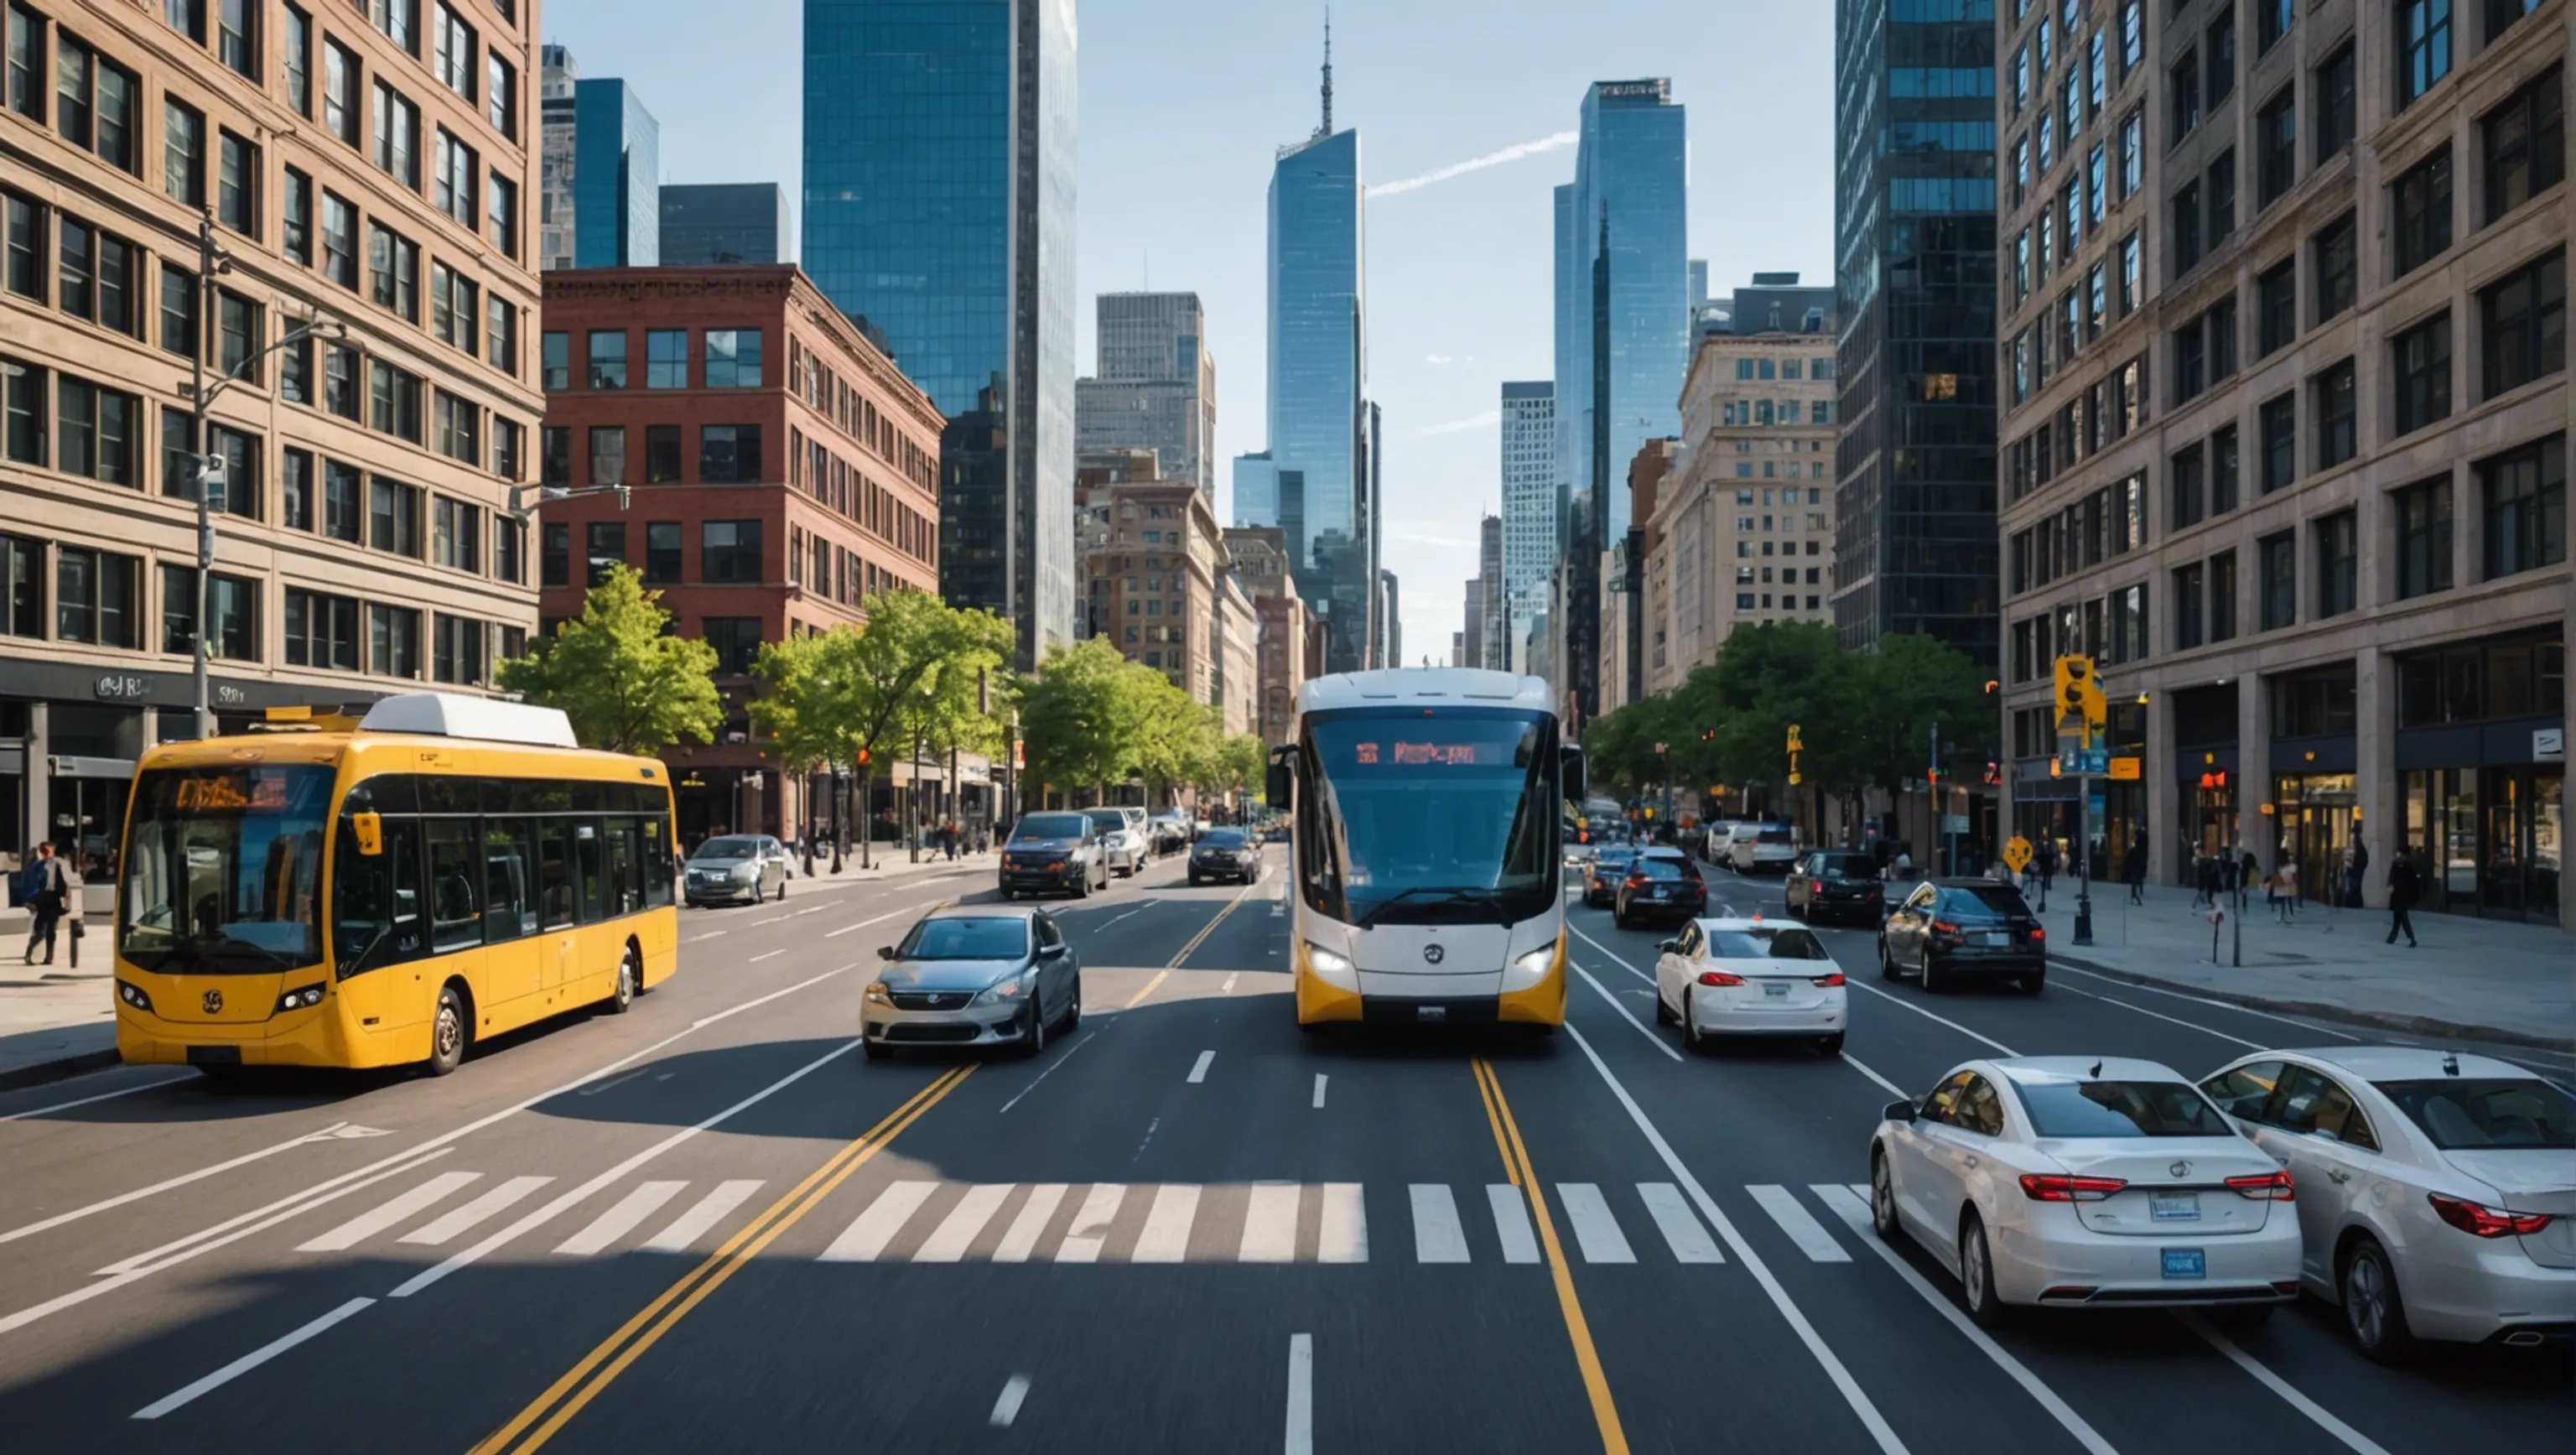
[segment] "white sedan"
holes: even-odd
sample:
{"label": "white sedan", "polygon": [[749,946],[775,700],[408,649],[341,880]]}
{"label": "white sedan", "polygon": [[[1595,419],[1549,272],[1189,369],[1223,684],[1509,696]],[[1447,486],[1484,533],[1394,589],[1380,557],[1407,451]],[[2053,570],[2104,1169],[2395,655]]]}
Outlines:
{"label": "white sedan", "polygon": [[1963,1307],[1978,1324],[1992,1327],[2014,1306],[2222,1305],[2256,1318],[2298,1295],[2301,1258],[2301,1220],[2287,1207],[2297,1193],[2293,1176],[2245,1136],[2195,1087],[2165,1066],[2145,1060],[2059,1056],[1973,1061],[1956,1068],[1920,1101],[1893,1102],[1873,1137],[1870,1159],[1872,1217],[1880,1237],[1911,1236],[1961,1280]]}
{"label": "white sedan", "polygon": [[2367,1356],[2385,1362],[2404,1358],[2422,1340],[2499,1343],[2522,1348],[2576,1332],[2576,1096],[2520,1066],[2493,1058],[2410,1047],[2358,1046],[2317,1051],[2263,1052],[2242,1057],[2205,1080],[2201,1087],[2264,1149],[2297,1176],[2306,1254],[2302,1275],[2308,1288],[2340,1307],[2353,1340]]}
{"label": "white sedan", "polygon": [[1843,973],[1811,931],[1794,924],[1769,924],[1757,919],[1711,918],[1688,921],[1676,936],[1661,943],[1655,974],[1658,1021],[1680,1025],[1688,1043],[1703,1049],[1711,1037],[1741,1035],[1805,1038],[1828,1056],[1841,1053],[1848,1020],[1847,988]]}

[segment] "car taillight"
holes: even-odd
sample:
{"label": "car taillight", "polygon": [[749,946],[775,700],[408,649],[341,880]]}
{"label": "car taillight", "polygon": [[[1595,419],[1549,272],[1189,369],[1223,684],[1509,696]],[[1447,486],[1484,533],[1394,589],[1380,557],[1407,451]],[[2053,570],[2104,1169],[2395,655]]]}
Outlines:
{"label": "car taillight", "polygon": [[1822,976],[1813,978],[1812,983],[1818,987],[1827,988],[1838,988],[1846,985],[1846,977],[1840,971]]}
{"label": "car taillight", "polygon": [[1631,873],[1625,880],[1626,885],[1630,887],[1643,886],[1647,881],[1644,875],[1640,873]]}
{"label": "car taillight", "polygon": [[2472,1202],[2436,1193],[2427,1195],[2434,1211],[2448,1224],[2474,1236],[2488,1238],[2539,1233],[2553,1219],[2550,1214],[2514,1212],[2494,1209]]}
{"label": "car taillight", "polygon": [[2225,1186],[2251,1200],[2294,1201],[2295,1185],[2293,1175],[2286,1168],[2267,1173],[2224,1178]]}
{"label": "car taillight", "polygon": [[1931,928],[1935,933],[1954,935],[1961,934],[1961,926],[1955,923],[1937,920],[1932,923]]}
{"label": "car taillight", "polygon": [[2127,1185],[2124,1179],[2103,1177],[2050,1174],[2023,1174],[2019,1179],[2026,1196],[2033,1200],[2048,1202],[2086,1202],[2103,1200],[2123,1190]]}
{"label": "car taillight", "polygon": [[2034,941],[2044,940],[2047,936],[2043,927],[2033,926],[2028,931],[2028,937]]}
{"label": "car taillight", "polygon": [[1810,889],[1811,895],[1822,895],[1825,891],[1823,880],[1811,880]]}
{"label": "car taillight", "polygon": [[1711,970],[1701,972],[1697,979],[1697,983],[1704,986],[1719,987],[1743,986],[1746,982],[1744,978],[1727,972]]}

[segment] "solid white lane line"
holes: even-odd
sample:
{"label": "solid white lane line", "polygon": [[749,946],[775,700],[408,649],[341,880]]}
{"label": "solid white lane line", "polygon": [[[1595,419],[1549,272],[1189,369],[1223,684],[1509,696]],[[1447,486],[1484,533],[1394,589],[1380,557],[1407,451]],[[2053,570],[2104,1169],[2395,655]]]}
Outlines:
{"label": "solid white lane line", "polygon": [[824,938],[829,938],[853,932],[917,910],[919,906],[907,905],[877,916],[828,932]]}
{"label": "solid white lane line", "polygon": [[763,1179],[739,1179],[722,1181],[688,1210],[661,1231],[639,1245],[641,1251],[683,1253],[690,1251],[695,1242],[765,1185]]}
{"label": "solid white lane line", "polygon": [[1566,1214],[1587,1263],[1628,1264],[1636,1262],[1634,1251],[1627,1241],[1598,1186],[1591,1183],[1559,1183],[1557,1189],[1560,1203]]}
{"label": "solid white lane line", "polygon": [[2049,967],[2052,974],[2073,974],[2121,987],[2129,991],[2162,995],[2225,1012],[2270,1020],[2309,1032],[2330,1035],[2346,1041],[2362,1041],[2365,1037],[2275,1013],[2158,987],[2139,985],[2105,976],[2071,965],[2055,962]]}
{"label": "solid white lane line", "polygon": [[989,1423],[992,1428],[1009,1428],[1014,1422],[1032,1382],[1025,1375],[1013,1374],[1006,1382],[990,1414]]}
{"label": "solid white lane line", "polygon": [[1623,1019],[1669,1059],[1680,1062],[1682,1055],[1665,1038],[1639,1021],[1620,1004],[1608,989],[1579,965],[1569,959],[1569,968],[1580,977]]}
{"label": "solid white lane line", "polygon": [[1296,1333],[1291,1336],[1289,1351],[1284,1450],[1286,1455],[1313,1455],[1313,1350],[1311,1333]]}
{"label": "solid white lane line", "polygon": [[1720,1264],[1726,1260],[1701,1222],[1689,1209],[1678,1188],[1672,1182],[1637,1183],[1640,1196],[1678,1262],[1685,1264]]}
{"label": "solid white lane line", "polygon": [[1068,1185],[1059,1183],[1035,1184],[992,1257],[995,1263],[1016,1263],[1028,1261],[1032,1256],[1036,1243],[1068,1190]]}
{"label": "solid white lane line", "polygon": [[825,1248],[818,1261],[877,1261],[897,1235],[939,1185],[930,1181],[900,1180],[890,1184]]}
{"label": "solid white lane line", "polygon": [[728,932],[722,929],[716,929],[692,937],[681,943],[688,944],[693,944],[721,937]]}
{"label": "solid white lane line", "polygon": [[2250,1356],[2196,1313],[2180,1313],[2181,1320],[2210,1345],[2331,1436],[2358,1455],[2388,1455],[2388,1451],[2322,1407],[2268,1367]]}
{"label": "solid white lane line", "polygon": [[968,1188],[965,1194],[915,1254],[912,1261],[923,1263],[953,1263],[962,1261],[972,1244],[1015,1188],[1015,1184],[976,1184]]}
{"label": "solid white lane line", "polygon": [[1321,1110],[1326,1104],[1326,1092],[1328,1076],[1322,1072],[1315,1075],[1311,1106]]}
{"label": "solid white lane line", "polygon": [[555,1254],[570,1256],[589,1256],[600,1252],[631,1231],[677,1196],[687,1185],[685,1181],[661,1180],[642,1182],[578,1232],[555,1248]]}
{"label": "solid white lane line", "polygon": [[1959,1023],[1925,1009],[1904,998],[1879,989],[1847,974],[1846,978],[1849,988],[1862,990],[1958,1032],[1991,1048],[2004,1056],[2018,1056],[2020,1053],[1996,1040]]}
{"label": "solid white lane line", "polygon": [[1077,1211],[1057,1249],[1054,1261],[1073,1263],[1096,1263],[1127,1189],[1123,1184],[1094,1184]]}
{"label": "solid white lane line", "polygon": [[1159,1188],[1130,1261],[1136,1263],[1179,1263],[1185,1260],[1190,1232],[1200,1200],[1201,1187],[1191,1184],[1165,1184]]}
{"label": "solid white lane line", "polygon": [[1139,905],[1093,928],[1093,932],[1104,931],[1128,918],[1140,913],[1149,906]]}
{"label": "solid white lane line", "polygon": [[997,1114],[1006,1113],[1031,1092],[1040,1083],[1110,1025],[1116,1023],[1112,1020],[1095,1020],[1058,1055],[1051,1059],[1043,1069],[999,1108]]}
{"label": "solid white lane line", "polygon": [[1570,1023],[1564,1027],[1671,1174],[1736,1259],[1743,1264],[1834,1385],[1881,1451],[1893,1455],[1907,1448],[1831,1348],[1825,1342],[1759,1256],[1688,1169],[1585,1037]]}
{"label": "solid white lane line", "polygon": [[[2253,1050],[2267,1049],[2263,1043],[2239,1037],[2196,1023],[2158,1012],[2106,995],[2076,990],[2076,994],[2089,994],[2096,999],[2158,1020],[2196,1030],[2213,1037]],[[2070,990],[2074,987],[2063,987]]]}
{"label": "solid white lane line", "polygon": [[1852,1057],[1847,1052],[1840,1058],[1843,1063],[1866,1077],[1895,1098],[1910,1098],[1910,1094],[1884,1076]]}
{"label": "solid white lane line", "polygon": [[1228,974],[1221,986],[1221,994],[1231,995],[1236,987],[1240,972],[1233,972]]}
{"label": "solid white lane line", "polygon": [[152,1080],[110,1091],[0,1116],[0,1122],[37,1118],[50,1114],[178,1083],[198,1079],[198,1073],[191,1071],[175,1076]]}
{"label": "solid white lane line", "polygon": [[1621,953],[1610,946],[1594,938],[1579,928],[1569,924],[1569,928],[1579,937],[1607,956],[1622,969],[1651,986],[1654,982],[1651,974],[1629,963]]}
{"label": "solid white lane line", "polygon": [[1252,1185],[1237,1261],[1249,1263],[1285,1263],[1295,1260],[1297,1223],[1302,1198],[1302,1185],[1291,1182],[1259,1182]]}
{"label": "solid white lane line", "polygon": [[1415,1237],[1416,1262],[1424,1264],[1464,1264],[1471,1261],[1454,1195],[1448,1185],[1415,1183],[1408,1186]]}
{"label": "solid white lane line", "polygon": [[1813,1261],[1823,1263],[1848,1263],[1850,1256],[1784,1185],[1746,1185],[1746,1191],[1771,1217],[1783,1233]]}
{"label": "solid white lane line", "polygon": [[324,1315],[156,1401],[135,1411],[130,1418],[153,1421],[178,1409],[264,1363],[316,1337],[376,1302],[374,1298],[360,1297],[348,1301]]}
{"label": "solid white lane line", "polygon": [[750,957],[746,963],[757,964],[783,954],[787,951],[783,948]]}
{"label": "solid white lane line", "polygon": [[1847,1185],[1819,1184],[1810,1189],[1852,1232],[1858,1241],[1882,1259],[1899,1277],[1985,1355],[2093,1455],[2116,1455],[2115,1448],[2043,1381],[1966,1317],[1945,1294],[1933,1287],[1909,1262],[1875,1235],[1867,1196]]}
{"label": "solid white lane line", "polygon": [[342,1121],[316,1131],[146,1186],[0,1233],[0,1244],[11,1242],[238,1168],[305,1145],[334,1138],[349,1123]]}
{"label": "solid white lane line", "polygon": [[296,1252],[340,1251],[407,1219],[481,1178],[481,1173],[459,1171],[443,1173],[346,1222],[297,1246]]}
{"label": "solid white lane line", "polygon": [[1539,1252],[1527,1206],[1520,1189],[1507,1183],[1487,1185],[1488,1199],[1505,1262],[1511,1264],[1534,1264],[1539,1262]]}
{"label": "solid white lane line", "polygon": [[1326,1264],[1365,1263],[1369,1257],[1362,1183],[1338,1182],[1323,1184],[1318,1261]]}
{"label": "solid white lane line", "polygon": [[1201,1051],[1186,1079],[1188,1084],[1202,1084],[1213,1060],[1215,1053],[1213,1049]]}

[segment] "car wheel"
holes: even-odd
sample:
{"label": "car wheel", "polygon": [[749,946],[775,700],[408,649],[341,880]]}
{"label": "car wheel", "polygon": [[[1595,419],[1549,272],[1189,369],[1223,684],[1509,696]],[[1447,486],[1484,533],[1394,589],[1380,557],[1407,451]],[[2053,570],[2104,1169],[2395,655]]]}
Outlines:
{"label": "car wheel", "polygon": [[1034,1058],[1044,1051],[1047,1040],[1048,1025],[1037,1000],[1033,997],[1026,1014],[1027,1023],[1023,1030],[1019,1051],[1023,1057]]}
{"label": "car wheel", "polygon": [[1194,888],[1202,886],[1202,878],[1197,872],[1191,872],[1188,877],[1188,882],[1189,886]]}
{"label": "car wheel", "polygon": [[788,891],[788,875],[782,871],[774,898],[779,901],[783,901]]}
{"label": "car wheel", "polygon": [[1655,1017],[1658,1025],[1670,1025],[1676,1023],[1677,1018],[1669,1006],[1662,1000],[1660,989],[1655,992]]}
{"label": "car wheel", "polygon": [[1686,988],[1680,1012],[1681,1021],[1685,1041],[1694,1051],[1704,1051],[1709,1048],[1710,1038],[1704,1034],[1697,1020],[1695,1009],[1695,992]]}
{"label": "car wheel", "polygon": [[1842,1053],[1845,1039],[1844,1034],[1838,1032],[1818,1038],[1815,1044],[1820,1054],[1827,1057],[1839,1057]]}
{"label": "car wheel", "polygon": [[1067,1007],[1058,1028],[1060,1033],[1070,1034],[1080,1026],[1082,1011],[1081,980],[1077,970],[1070,989]]}
{"label": "car wheel", "polygon": [[1879,941],[1879,956],[1882,978],[1891,981],[1900,980],[1900,975],[1893,961],[1887,942],[1882,934]]}
{"label": "car wheel", "polygon": [[622,1014],[630,1009],[640,986],[640,966],[637,949],[630,943],[622,950],[613,987],[603,1006],[609,1014]]}
{"label": "car wheel", "polygon": [[1933,953],[1927,948],[1924,952],[1918,966],[1918,977],[1922,989],[1928,994],[1939,993],[1946,985],[1946,977],[1936,970],[1937,960]]}
{"label": "car wheel", "polygon": [[1007,887],[999,887],[998,892],[1000,900],[1004,902],[1011,902],[1017,899],[1017,891]]}
{"label": "car wheel", "polygon": [[2389,1364],[2401,1363],[2416,1353],[2418,1344],[2410,1329],[2391,1262],[2379,1243],[2365,1234],[2347,1254],[2339,1285],[2346,1327],[2359,1351],[2375,1362]]}
{"label": "car wheel", "polygon": [[1991,1255],[1987,1235],[1977,1214],[1970,1210],[1960,1232],[1959,1253],[1962,1305],[1972,1322],[1982,1328],[1993,1329],[2006,1321],[2005,1307],[1995,1292]]}
{"label": "car wheel", "polygon": [[1874,1149],[1871,1158],[1871,1205],[1873,1229],[1881,1240],[1892,1243],[1896,1241],[1901,1230],[1889,1167],[1884,1153]]}
{"label": "car wheel", "polygon": [[893,1053],[892,1048],[880,1041],[871,1039],[863,1041],[863,1055],[869,1062],[882,1062],[890,1059]]}
{"label": "car wheel", "polygon": [[427,1074],[435,1077],[449,1075],[460,1066],[471,1035],[463,997],[454,985],[441,987],[432,1019],[430,1054],[424,1065]]}
{"label": "car wheel", "polygon": [[1086,869],[1079,879],[1074,894],[1077,899],[1088,899],[1093,891],[1092,874]]}

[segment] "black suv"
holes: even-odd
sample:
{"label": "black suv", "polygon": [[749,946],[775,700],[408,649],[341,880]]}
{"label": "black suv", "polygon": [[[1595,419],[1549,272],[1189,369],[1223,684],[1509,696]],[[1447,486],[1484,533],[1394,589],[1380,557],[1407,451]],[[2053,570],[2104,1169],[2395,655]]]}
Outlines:
{"label": "black suv", "polygon": [[1815,924],[1839,916],[1875,925],[1882,920],[1883,890],[1872,855],[1850,850],[1813,850],[1791,866],[1783,891],[1789,915]]}
{"label": "black suv", "polygon": [[1909,970],[1918,976],[1925,990],[1938,992],[1954,980],[1969,977],[2012,980],[2024,994],[2038,994],[2045,980],[2046,934],[2017,889],[1988,879],[1946,878],[1921,882],[1891,914],[1880,930],[1879,944],[1882,975],[1892,980]]}
{"label": "black suv", "polygon": [[1680,849],[1658,846],[1641,850],[1617,884],[1613,907],[1614,922],[1623,929],[1651,916],[1684,919],[1696,918],[1705,911],[1707,900],[1705,885],[1689,855]]}

